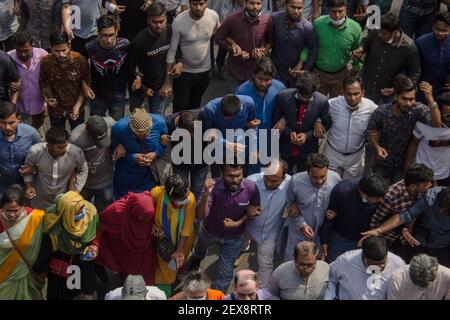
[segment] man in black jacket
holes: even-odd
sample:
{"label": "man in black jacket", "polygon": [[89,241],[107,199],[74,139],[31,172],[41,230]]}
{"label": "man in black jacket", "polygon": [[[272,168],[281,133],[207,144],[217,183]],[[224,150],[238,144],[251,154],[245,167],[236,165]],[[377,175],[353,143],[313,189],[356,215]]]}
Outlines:
{"label": "man in black jacket", "polygon": [[[306,71],[298,77],[296,89],[287,89],[282,91],[277,95],[273,115],[273,122],[276,123],[275,128],[280,130],[280,155],[288,164],[290,173],[301,172],[306,170],[304,163],[309,154],[318,152],[318,139],[314,135],[314,122],[319,118],[324,119],[328,111],[329,106],[327,97],[317,91],[319,84],[319,80],[316,74]],[[295,165],[297,165],[297,170],[293,171]]]}

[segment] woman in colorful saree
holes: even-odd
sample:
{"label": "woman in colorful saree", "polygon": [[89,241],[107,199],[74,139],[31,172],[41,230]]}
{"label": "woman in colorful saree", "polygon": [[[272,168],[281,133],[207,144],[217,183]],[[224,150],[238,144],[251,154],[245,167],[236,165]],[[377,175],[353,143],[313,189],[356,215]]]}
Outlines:
{"label": "woman in colorful saree", "polygon": [[100,216],[100,221],[96,241],[99,247],[99,255],[96,262],[114,271],[119,272],[123,282],[128,275],[142,275],[147,285],[154,285],[154,278],[156,263],[156,255],[154,245],[154,240],[151,233],[155,215],[154,204],[149,192],[146,191],[142,193],[129,193],[116,201],[105,209]]}
{"label": "woman in colorful saree", "polygon": [[[48,267],[48,277],[47,300],[95,299],[97,286],[94,260],[98,254],[98,247],[91,242],[95,239],[98,220],[97,210],[94,205],[83,199],[81,195],[74,191],[70,191],[66,193],[57,195],[52,206],[47,209],[44,218],[44,237],[41,252],[39,264]],[[67,272],[70,265],[75,266],[75,272]],[[67,279],[73,275],[75,279]],[[78,272],[76,266],[79,267]]]}
{"label": "woman in colorful saree", "polygon": [[151,191],[151,195],[156,204],[156,208],[155,223],[153,229],[154,236],[159,239],[159,242],[164,239],[173,245],[165,246],[174,248],[164,255],[159,248],[157,260],[158,264],[155,275],[155,282],[161,289],[165,291],[167,296],[171,296],[171,285],[175,282],[178,271],[184,264],[192,249],[195,238],[194,229],[194,225],[196,202],[194,195],[189,190],[189,183],[179,175],[175,174],[166,179],[165,186],[154,187]]}
{"label": "woman in colorful saree", "polygon": [[40,291],[44,285],[44,281],[38,281],[33,272],[32,268],[38,256],[41,245],[42,237],[42,225],[44,212],[40,210],[34,210],[24,206],[25,198],[25,192],[19,185],[12,185],[6,189],[1,200],[0,219],[0,300],[32,300],[43,299]]}

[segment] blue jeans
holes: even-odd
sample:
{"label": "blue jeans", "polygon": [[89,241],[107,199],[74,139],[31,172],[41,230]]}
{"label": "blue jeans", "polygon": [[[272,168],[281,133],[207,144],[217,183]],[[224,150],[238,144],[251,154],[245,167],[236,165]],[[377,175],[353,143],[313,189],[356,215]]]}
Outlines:
{"label": "blue jeans", "polygon": [[358,249],[357,244],[357,242],[347,240],[335,232],[336,231],[331,230],[328,243],[328,253],[326,258],[326,262],[329,263],[333,262],[334,260],[342,254],[348,251]]}
{"label": "blue jeans", "polygon": [[[84,188],[81,192],[82,197],[86,200],[94,204],[97,209],[98,213],[101,213],[108,206],[113,202],[113,185],[110,185],[100,189],[90,189]],[[94,199],[93,201],[91,200]]]}
{"label": "blue jeans", "polygon": [[104,117],[107,111],[110,117],[117,121],[124,117],[125,105],[125,92],[102,92],[102,94],[97,94],[95,98],[91,103],[90,108],[90,116],[96,115]]}
{"label": "blue jeans", "polygon": [[240,256],[244,235],[233,238],[222,238],[206,230],[203,224],[200,227],[196,242],[192,254],[192,259],[198,260],[202,260],[206,255],[208,248],[214,245],[219,245],[218,262],[218,266],[217,275],[212,284],[212,288],[223,292],[227,292],[233,276],[234,261]]}
{"label": "blue jeans", "polygon": [[203,186],[205,182],[208,172],[208,166],[205,165],[204,167],[198,169],[190,170],[181,169],[179,166],[173,165],[173,172],[174,174],[178,174],[188,181],[190,180],[190,189],[198,201]]}
{"label": "blue jeans", "polygon": [[423,16],[411,12],[406,9],[402,6],[399,16],[400,29],[407,35],[412,39],[417,38],[427,33],[432,32],[432,28],[434,19],[436,14],[436,12],[431,13]]}
{"label": "blue jeans", "polygon": [[[147,97],[143,92],[139,91],[137,92],[130,89],[130,109],[131,113],[135,108],[143,107],[151,113],[159,115],[164,117],[164,112],[166,104],[166,98],[161,97],[156,89],[153,97]],[[143,103],[147,100],[147,104]]]}

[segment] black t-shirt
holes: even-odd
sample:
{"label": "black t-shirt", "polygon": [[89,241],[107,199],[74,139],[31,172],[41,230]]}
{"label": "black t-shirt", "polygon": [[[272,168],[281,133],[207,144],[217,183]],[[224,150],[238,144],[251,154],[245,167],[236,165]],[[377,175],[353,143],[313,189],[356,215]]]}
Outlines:
{"label": "black t-shirt", "polygon": [[92,80],[92,86],[95,93],[100,95],[104,92],[108,92],[112,93],[117,92],[125,92],[127,85],[127,67],[128,53],[130,44],[128,40],[123,38],[118,38],[116,45],[113,49],[107,50],[101,47],[98,38],[87,43],[85,47],[86,52],[90,61]]}
{"label": "black t-shirt", "polygon": [[[172,114],[165,117],[166,123],[168,130],[168,135],[172,135],[175,130],[177,129],[177,125],[176,121],[181,112],[192,112],[196,117],[198,121],[201,121],[201,109],[191,109]],[[184,163],[177,165],[173,164],[173,168],[174,167],[184,170],[197,170],[202,168],[206,165],[203,161],[203,156],[201,164],[194,164],[194,151],[195,153],[194,144],[195,142],[192,138],[191,143],[191,160],[190,164],[184,164]],[[181,138],[180,141],[171,141],[171,147],[174,148],[178,144],[184,142]],[[206,146],[207,146],[208,142],[202,141],[202,153]],[[183,157],[183,152],[180,152],[180,156]],[[201,124],[200,129],[201,131]]]}
{"label": "black t-shirt", "polygon": [[148,28],[141,31],[131,44],[129,67],[129,75],[131,83],[135,77],[135,70],[137,65],[140,72],[144,74],[143,83],[145,86],[154,90],[155,91],[160,89],[164,81],[165,74],[166,60],[167,53],[170,45],[172,30],[169,24],[166,29],[161,35],[157,36],[151,34]]}
{"label": "black t-shirt", "polygon": [[121,23],[121,27],[119,32],[119,36],[127,39],[131,41],[144,29],[147,27],[147,12],[140,9],[144,4],[146,0],[116,0],[116,4],[126,6],[126,10],[120,14]]}
{"label": "black t-shirt", "polygon": [[14,63],[10,57],[4,51],[0,50],[0,100],[4,100],[9,101],[9,91],[8,93],[10,83],[16,81],[20,78],[19,74]]}

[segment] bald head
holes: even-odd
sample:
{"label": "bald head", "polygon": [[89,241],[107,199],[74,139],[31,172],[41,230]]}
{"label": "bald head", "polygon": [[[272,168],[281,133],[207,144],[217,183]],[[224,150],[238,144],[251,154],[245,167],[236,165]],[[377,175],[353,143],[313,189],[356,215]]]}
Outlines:
{"label": "bald head", "polygon": [[234,282],[235,292],[239,300],[256,300],[256,296],[258,288],[259,288],[257,276],[255,272],[251,270],[245,269],[246,270],[241,270],[237,272],[234,278]]}
{"label": "bald head", "polygon": [[273,159],[268,166],[263,169],[264,177],[264,181],[266,188],[270,190],[276,190],[283,181],[286,173],[288,169],[287,163],[283,160],[279,159]]}

